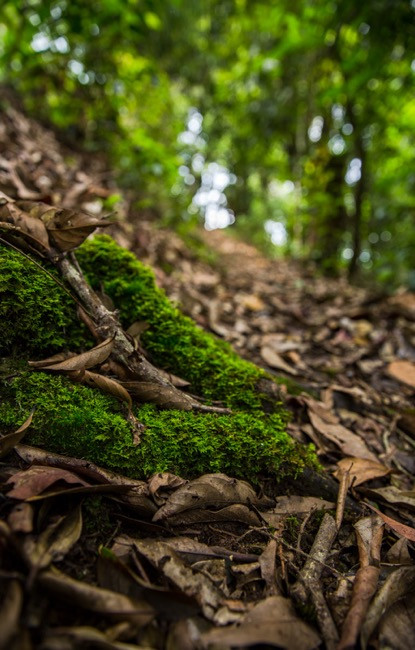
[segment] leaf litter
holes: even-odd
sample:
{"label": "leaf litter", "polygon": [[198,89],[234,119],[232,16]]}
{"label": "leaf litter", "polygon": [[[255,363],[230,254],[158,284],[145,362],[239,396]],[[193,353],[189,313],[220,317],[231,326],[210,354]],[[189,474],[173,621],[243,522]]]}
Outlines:
{"label": "leaf litter", "polygon": [[[87,647],[123,649],[195,648],[268,646],[295,648],[371,646],[408,647],[414,619],[413,579],[415,530],[412,465],[415,431],[413,408],[415,345],[415,298],[412,292],[373,296],[369,290],[350,286],[345,279],[327,280],[286,260],[266,261],[253,247],[216,232],[199,234],[218,256],[214,269],[189,250],[177,236],[141,219],[137,229],[131,207],[134,198],[125,196],[117,211],[124,221],[110,227],[112,236],[154,266],[160,285],[202,326],[232,343],[239,353],[282,378],[281,391],[292,413],[291,432],[300,442],[314,441],[326,473],[332,472],[343,488],[329,498],[293,482],[277,486],[264,476],[256,487],[221,474],[204,476],[189,482],[170,474],[157,475],[144,482],[124,478],[84,460],[52,454],[20,443],[31,421],[0,437],[2,487],[1,550],[0,648]],[[68,167],[63,149],[52,134],[12,108],[1,114],[7,146],[2,158],[0,222],[1,236],[11,242],[22,236],[28,249],[44,255],[73,250],[97,226],[108,225],[102,218],[105,197],[119,190],[102,160],[71,153],[74,163]],[[34,363],[32,367],[67,373],[117,397],[130,408],[131,396],[162,401],[167,408],[178,397],[149,384],[136,387],[132,379],[118,375],[110,338],[82,355],[68,354]],[[146,323],[138,323],[131,333],[137,347]],[[173,386],[186,387],[187,382],[171,375],[167,378]],[[92,215],[87,212],[92,202],[101,207]],[[365,506],[374,514],[363,517]]]}

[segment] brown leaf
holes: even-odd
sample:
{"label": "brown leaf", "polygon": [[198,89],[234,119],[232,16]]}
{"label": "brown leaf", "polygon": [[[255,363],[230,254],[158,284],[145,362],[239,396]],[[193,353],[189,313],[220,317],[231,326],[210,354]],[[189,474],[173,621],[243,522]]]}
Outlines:
{"label": "brown leaf", "polygon": [[355,579],[350,607],[343,624],[342,633],[339,645],[337,646],[337,650],[350,650],[356,646],[360,631],[368,609],[371,599],[376,591],[379,575],[379,567],[368,565],[358,570]]}
{"label": "brown leaf", "polygon": [[384,522],[398,534],[415,543],[415,529],[399,522],[381,513],[378,509],[366,502],[365,505],[371,509],[379,515]]}
{"label": "brown leaf", "polygon": [[295,376],[299,374],[296,369],[285,362],[283,358],[269,346],[263,346],[260,351],[261,356],[268,366],[284,371]]}
{"label": "brown leaf", "polygon": [[223,474],[207,474],[186,484],[171,494],[165,505],[160,508],[153,518],[153,522],[163,520],[171,516],[190,509],[198,509],[204,507],[215,506],[219,508],[227,505],[240,504],[259,506],[264,504],[264,500],[259,500],[251,486],[244,481],[231,478]]}
{"label": "brown leaf", "polygon": [[[62,650],[66,648],[95,648],[101,650],[141,650],[139,645],[121,642],[112,639],[111,635],[89,626],[76,626],[72,627],[49,627],[43,640],[44,647],[53,648],[62,648]],[[67,641],[70,645],[66,645],[61,641]],[[149,648],[145,649],[142,646],[142,650],[150,650]]]}
{"label": "brown leaf", "polygon": [[59,517],[37,536],[28,535],[23,539],[22,546],[22,553],[26,561],[32,568],[37,570],[45,568],[53,561],[60,561],[70,550],[79,539],[82,531],[82,518],[80,505],[79,504],[70,511],[68,515]]}
{"label": "brown leaf", "polygon": [[342,472],[349,471],[350,483],[355,487],[369,480],[387,475],[392,471],[387,467],[376,461],[364,458],[347,457],[337,462],[338,469],[332,474],[339,480]]}
{"label": "brown leaf", "polygon": [[0,650],[7,650],[12,647],[12,642],[19,629],[19,621],[23,603],[23,590],[19,581],[14,579],[6,584],[0,610]]}
{"label": "brown leaf", "polygon": [[86,238],[90,234],[98,227],[104,227],[109,225],[109,223],[84,212],[58,208],[39,202],[33,203],[29,201],[18,201],[17,204],[22,210],[29,213],[32,218],[36,218],[46,228],[52,244],[60,251],[69,251],[78,247]]}
{"label": "brown leaf", "polygon": [[[232,612],[223,604],[224,595],[221,591],[209,577],[189,567],[177,554],[172,545],[167,542],[152,539],[148,540],[126,538],[120,537],[117,541],[118,545],[122,542],[131,546],[160,572],[178,589],[191,598],[195,598],[207,619],[223,624],[238,620],[240,615]],[[192,541],[190,540],[190,550],[192,550]]]}
{"label": "brown leaf", "polygon": [[308,407],[308,414],[311,422],[316,431],[336,444],[346,455],[361,458],[377,461],[377,457],[368,448],[362,439],[351,431],[339,423],[336,415],[325,408],[324,404],[309,397],[303,398]]}
{"label": "brown leaf", "polygon": [[29,361],[29,364],[38,369],[62,372],[82,371],[100,364],[104,362],[111,353],[114,345],[114,338],[108,338],[87,352],[72,356],[62,361],[56,356],[42,361],[32,362]]}
{"label": "brown leaf", "polygon": [[287,650],[312,650],[320,645],[321,640],[317,632],[297,616],[290,600],[281,596],[274,595],[267,598],[256,605],[251,611],[247,613],[239,625],[233,625],[226,628],[212,630],[203,635],[202,639],[205,647],[209,647],[216,644],[242,647],[246,647],[267,644]]}
{"label": "brown leaf", "polygon": [[150,622],[154,617],[154,609],[143,600],[133,599],[121,594],[76,580],[52,567],[52,569],[41,572],[38,578],[39,583],[48,591],[72,604],[76,602],[77,606],[104,616],[109,616],[118,620],[132,620],[138,624],[144,625]]}
{"label": "brown leaf", "polygon": [[5,435],[0,438],[0,458],[8,454],[20,441],[25,435],[28,428],[32,422],[33,416],[35,409],[33,409],[26,420],[15,432]]}
{"label": "brown leaf", "polygon": [[70,484],[76,484],[84,486],[88,486],[89,484],[76,475],[66,470],[33,465],[29,469],[18,472],[7,480],[6,485],[13,485],[13,487],[7,494],[8,497],[24,500],[39,494],[58,481],[63,481]]}
{"label": "brown leaf", "polygon": [[32,505],[26,502],[22,502],[15,505],[8,517],[7,520],[11,530],[16,533],[30,533],[33,529],[33,518],[34,514]]}
{"label": "brown leaf", "polygon": [[272,525],[272,521],[273,517],[277,516],[295,514],[308,514],[313,511],[330,510],[334,510],[336,506],[334,502],[330,502],[317,497],[306,497],[293,495],[291,496],[280,496],[276,497],[276,503],[274,508],[266,512],[262,513],[263,518]]}
{"label": "brown leaf", "polygon": [[360,637],[362,650],[365,650],[372,635],[382,618],[397,601],[412,593],[414,588],[415,580],[415,567],[403,567],[396,570],[387,577],[385,582],[374,598],[369,608],[362,628]]}
{"label": "brown leaf", "polygon": [[415,363],[405,360],[398,360],[390,363],[387,368],[387,371],[390,376],[396,380],[409,386],[412,388],[415,388]]}
{"label": "brown leaf", "polygon": [[29,241],[34,243],[44,251],[48,251],[50,248],[47,231],[43,223],[23,210],[19,206],[19,202],[14,202],[10,201],[0,205],[0,227],[13,230],[17,234],[28,237]]}
{"label": "brown leaf", "polygon": [[185,394],[174,390],[167,386],[151,382],[130,381],[128,382],[123,382],[123,386],[133,395],[137,397],[141,401],[155,403],[161,408],[185,410],[192,410],[192,403],[189,397]]}
{"label": "brown leaf", "polygon": [[371,489],[365,490],[365,493],[372,499],[377,501],[380,497],[383,502],[383,500],[395,505],[401,505],[415,512],[415,490],[408,492],[403,492],[394,486],[391,485],[383,488]]}
{"label": "brown leaf", "polygon": [[91,386],[97,386],[103,391],[123,401],[125,401],[130,409],[132,408],[132,400],[130,395],[120,382],[108,377],[90,371],[86,371],[82,381]]}
{"label": "brown leaf", "polygon": [[178,526],[202,523],[223,522],[236,522],[255,527],[261,525],[261,519],[255,512],[244,505],[240,504],[235,504],[213,511],[204,507],[199,509],[185,511],[176,515],[169,516],[168,521],[169,526]]}
{"label": "brown leaf", "polygon": [[[44,465],[68,470],[100,484],[107,484],[115,486],[127,486],[127,491],[118,495],[119,500],[126,502],[138,512],[148,515],[154,514],[157,509],[155,505],[149,497],[149,491],[147,482],[129,478],[123,476],[102,468],[88,461],[51,453],[34,447],[19,444],[15,450],[25,462],[38,465]],[[89,486],[92,488],[97,488],[100,486]]]}

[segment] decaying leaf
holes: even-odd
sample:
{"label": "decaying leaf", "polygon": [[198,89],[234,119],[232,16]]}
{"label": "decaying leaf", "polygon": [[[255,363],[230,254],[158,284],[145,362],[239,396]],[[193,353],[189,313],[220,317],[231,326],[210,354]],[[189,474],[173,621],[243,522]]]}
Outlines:
{"label": "decaying leaf", "polygon": [[412,388],[415,388],[415,363],[405,360],[398,360],[390,363],[387,368],[387,371],[390,376],[400,382],[403,383]]}
{"label": "decaying leaf", "polygon": [[231,478],[223,474],[207,474],[186,484],[174,492],[168,499],[165,505],[160,508],[153,518],[153,521],[159,521],[182,512],[186,510],[214,506],[220,508],[227,505],[238,504],[253,505],[257,507],[266,504],[271,505],[270,500],[264,499],[259,499],[250,485],[244,481]]}
{"label": "decaying leaf", "polygon": [[72,356],[64,360],[56,356],[42,361],[30,362],[28,364],[40,370],[49,370],[59,372],[85,371],[87,369],[103,363],[111,353],[114,345],[114,338],[108,338],[90,350],[86,352]]}
{"label": "decaying leaf", "polygon": [[365,505],[377,513],[380,518],[391,528],[398,534],[415,543],[415,528],[413,528],[395,520],[379,511],[378,509],[366,502]]}
{"label": "decaying leaf", "polygon": [[26,432],[30,425],[33,419],[34,409],[33,409],[26,420],[15,432],[5,435],[0,438],[0,458],[1,458],[8,454],[20,441],[25,436]]}
{"label": "decaying leaf", "polygon": [[177,391],[172,390],[171,388],[157,383],[140,381],[123,382],[123,387],[140,400],[146,402],[150,402],[156,404],[161,408],[174,408],[182,410],[192,410],[192,403],[188,396]]}
{"label": "decaying leaf", "polygon": [[268,346],[263,346],[260,351],[262,359],[265,361],[267,365],[273,368],[287,372],[287,373],[295,376],[299,374],[296,369],[288,364],[284,360],[272,347]]}
{"label": "decaying leaf", "polygon": [[287,650],[311,650],[318,647],[321,641],[317,632],[297,616],[290,600],[281,596],[274,595],[267,598],[258,604],[249,612],[245,616],[239,625],[235,625],[222,629],[213,629],[202,636],[205,647],[220,645],[244,647],[255,646],[266,644]]}
{"label": "decaying leaf", "polygon": [[89,484],[73,473],[63,469],[46,467],[34,465],[28,469],[18,472],[8,479],[6,484],[14,486],[8,493],[8,497],[24,500],[37,495],[41,493],[59,480],[69,484],[75,484],[85,486],[89,486]]}
{"label": "decaying leaf", "polygon": [[134,549],[162,573],[178,589],[189,597],[196,599],[207,619],[222,624],[230,623],[239,619],[241,614],[231,611],[224,603],[224,595],[212,581],[204,574],[194,570],[179,557],[171,544],[158,540],[143,540],[120,537],[117,541],[118,545],[133,545]]}
{"label": "decaying leaf", "polygon": [[302,398],[308,407],[308,415],[313,426],[319,433],[333,442],[348,456],[368,459],[377,462],[377,456],[370,451],[362,438],[340,424],[337,416],[326,408],[324,404],[308,396]]}
{"label": "decaying leaf", "polygon": [[90,234],[98,227],[104,227],[109,225],[109,223],[87,213],[77,210],[77,211],[51,206],[41,202],[17,201],[16,205],[33,219],[35,219],[46,228],[48,234],[52,244],[56,248],[61,251],[69,251],[78,247],[86,238]]}
{"label": "decaying leaf", "polygon": [[82,531],[82,518],[80,505],[78,505],[65,516],[60,516],[57,520],[53,522],[37,536],[29,535],[25,536],[22,543],[22,554],[28,564],[33,568],[37,570],[47,567],[53,561],[58,561],[62,559],[79,539]]}
{"label": "decaying leaf", "polygon": [[82,381],[89,385],[96,386],[105,392],[123,401],[125,401],[130,409],[132,408],[132,400],[130,395],[120,382],[108,377],[90,371],[86,371]]}
{"label": "decaying leaf", "polygon": [[400,505],[412,511],[415,511],[415,491],[407,492],[403,492],[396,487],[391,485],[383,488],[369,489],[365,490],[365,494],[370,498],[377,501],[379,499],[395,505],[395,506]]}
{"label": "decaying leaf", "polygon": [[121,594],[76,580],[52,567],[51,569],[41,572],[38,578],[39,582],[46,590],[59,597],[84,609],[119,620],[131,620],[138,624],[144,625],[150,622],[154,617],[155,613],[152,607],[146,601],[133,599]]}
{"label": "decaying leaf", "polygon": [[[362,650],[365,650],[369,641],[379,622],[386,612],[399,600],[413,593],[415,582],[415,566],[398,568],[389,575],[379,591],[374,598],[367,613],[366,618],[362,627],[360,638]],[[407,615],[410,616],[410,611]]]}
{"label": "decaying leaf", "polygon": [[33,519],[34,515],[33,506],[27,502],[23,502],[15,505],[8,516],[7,521],[11,530],[15,533],[30,533],[33,529]]}
{"label": "decaying leaf", "polygon": [[0,228],[10,229],[14,234],[21,235],[28,238],[29,242],[40,248],[43,253],[49,251],[50,246],[48,234],[45,225],[38,219],[31,215],[20,206],[18,202],[7,200],[0,205]]}
{"label": "decaying leaf", "polygon": [[23,604],[23,588],[18,580],[12,579],[6,585],[0,605],[0,650],[7,650],[12,646],[12,642],[19,629],[19,620],[21,611]]}
{"label": "decaying leaf", "polygon": [[[46,647],[55,648],[65,648],[69,647],[74,648],[81,648],[87,647],[99,650],[152,650],[150,647],[122,642],[111,639],[111,635],[89,626],[75,626],[73,627],[60,627],[50,628],[45,637],[45,641]],[[66,640],[70,645],[61,645]]]}
{"label": "decaying leaf", "polygon": [[387,467],[376,461],[366,458],[346,457],[337,462],[338,469],[333,475],[339,480],[341,472],[349,471],[350,483],[355,487],[367,481],[387,475],[392,471]]}
{"label": "decaying leaf", "polygon": [[[16,448],[16,452],[25,462],[38,465],[63,469],[81,476],[100,484],[124,487],[127,489],[118,494],[118,499],[127,503],[135,510],[141,514],[151,515],[156,512],[157,507],[150,498],[150,494],[147,482],[125,477],[98,466],[88,461],[87,461],[49,452],[30,446],[19,444]],[[86,486],[92,488],[100,486],[91,486],[88,482]]]}

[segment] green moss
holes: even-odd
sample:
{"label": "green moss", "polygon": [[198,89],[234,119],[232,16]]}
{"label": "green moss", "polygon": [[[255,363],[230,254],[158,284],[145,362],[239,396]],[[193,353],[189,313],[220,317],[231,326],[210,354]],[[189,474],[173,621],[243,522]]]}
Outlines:
{"label": "green moss", "polygon": [[[40,357],[67,348],[69,338],[71,345],[77,348],[83,345],[89,345],[91,341],[85,328],[81,325],[76,316],[76,303],[52,278],[18,252],[0,243],[0,355],[13,353],[20,356]],[[57,273],[49,264],[48,271],[53,274]]]}
{"label": "green moss", "polygon": [[85,242],[77,253],[78,259],[92,286],[97,289],[101,287],[112,299],[119,310],[122,323],[126,327],[137,321],[146,321],[150,326],[142,335],[141,340],[155,365],[163,368],[190,381],[192,391],[209,399],[221,400],[232,408],[262,409],[261,396],[256,389],[257,382],[265,376],[264,372],[253,364],[241,359],[232,349],[230,345],[211,334],[205,332],[168,300],[164,292],[156,286],[153,272],[132,254],[118,246],[110,237],[100,236]]}
{"label": "green moss", "polygon": [[0,431],[11,430],[24,421],[33,406],[37,408],[27,441],[54,451],[88,459],[129,476],[146,477],[155,472],[170,471],[189,478],[208,472],[222,471],[231,475],[255,481],[260,473],[298,472],[314,458],[310,449],[297,447],[286,434],[284,417],[278,414],[263,415],[241,412],[230,415],[200,414],[173,410],[159,411],[155,406],[147,404],[136,408],[136,415],[146,427],[139,445],[134,444],[132,430],[123,413],[123,408],[115,399],[89,387],[72,383],[69,379],[40,372],[25,372],[3,382],[1,388],[3,399],[0,405]]}
{"label": "green moss", "polygon": [[192,391],[209,400],[220,400],[233,408],[233,415],[199,414],[172,410],[160,411],[153,405],[136,406],[136,416],[146,427],[139,445],[134,444],[131,427],[125,417],[124,407],[113,398],[89,387],[72,383],[68,378],[23,370],[21,365],[28,358],[43,357],[65,348],[75,351],[93,345],[87,331],[78,321],[75,302],[53,279],[17,252],[0,245],[0,352],[7,350],[14,358],[11,366],[7,358],[0,366],[0,428],[4,431],[13,429],[24,420],[33,406],[37,408],[27,441],[54,451],[84,458],[131,476],[145,477],[155,472],[168,470],[189,477],[208,472],[222,471],[234,476],[255,480],[259,473],[297,472],[305,465],[314,464],[314,452],[294,444],[285,431],[286,415],[282,409],[268,416],[262,412],[263,398],[257,391],[258,381],[266,376],[264,371],[238,357],[228,344],[200,329],[176,307],[156,285],[152,271],[108,237],[101,236],[85,242],[77,254],[82,267],[95,288],[104,290],[113,300],[125,327],[136,321],[146,321],[150,327],[142,334],[142,342],[155,364],[190,381]]}

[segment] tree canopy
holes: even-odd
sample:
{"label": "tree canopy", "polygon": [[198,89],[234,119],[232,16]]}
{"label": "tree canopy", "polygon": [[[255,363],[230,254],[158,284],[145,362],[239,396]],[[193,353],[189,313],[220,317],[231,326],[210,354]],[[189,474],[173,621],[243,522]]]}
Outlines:
{"label": "tree canopy", "polygon": [[412,163],[415,135],[415,3],[408,0],[289,0],[90,0],[5,0],[0,11],[0,80],[18,90],[27,110],[44,121],[54,124],[67,137],[94,151],[104,151],[118,171],[120,185],[135,190],[138,210],[148,210],[168,222],[191,224],[201,217],[208,228],[232,226],[236,233],[273,252],[314,259],[324,272],[336,273],[343,268],[394,287],[403,282],[415,287],[414,254],[415,175]]}

